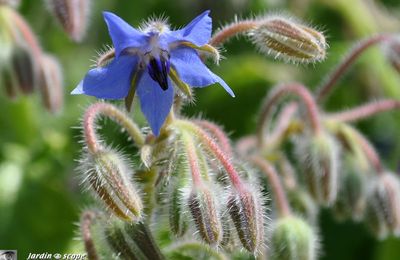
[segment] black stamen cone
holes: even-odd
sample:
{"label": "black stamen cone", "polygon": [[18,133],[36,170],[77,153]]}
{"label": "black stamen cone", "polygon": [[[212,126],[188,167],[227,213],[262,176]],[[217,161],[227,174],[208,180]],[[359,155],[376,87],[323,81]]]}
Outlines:
{"label": "black stamen cone", "polygon": [[170,67],[169,60],[167,60],[162,57],[160,59],[152,58],[151,58],[149,63],[147,67],[148,67],[148,70],[149,74],[154,81],[158,82],[159,85],[164,91],[168,89],[168,75]]}

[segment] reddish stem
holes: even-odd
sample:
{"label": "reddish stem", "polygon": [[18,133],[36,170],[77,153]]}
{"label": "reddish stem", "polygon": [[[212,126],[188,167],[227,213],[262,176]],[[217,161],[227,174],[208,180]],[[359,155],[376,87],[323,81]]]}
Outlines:
{"label": "reddish stem", "polygon": [[194,123],[205,129],[211,133],[216,139],[217,140],[220,147],[229,158],[233,155],[232,148],[230,142],[230,141],[227,136],[221,128],[221,127],[216,124],[206,120],[195,120]]}
{"label": "reddish stem", "polygon": [[382,100],[363,105],[364,106],[357,107],[350,110],[333,114],[328,117],[331,119],[343,122],[351,122],[366,118],[374,115],[380,113],[396,109],[400,109],[400,101],[396,100],[387,100]]}
{"label": "reddish stem", "polygon": [[360,133],[356,130],[352,128],[351,128],[355,138],[356,138],[357,143],[358,142],[369,161],[379,175],[383,173],[383,167],[379,156],[375,149],[369,141]]}
{"label": "reddish stem", "polygon": [[275,169],[275,168],[262,158],[258,156],[253,156],[248,159],[263,171],[262,172],[267,176],[265,177],[267,177],[273,192],[277,201],[276,203],[278,210],[282,217],[289,216],[291,213],[290,207],[285,192],[278,174]]}
{"label": "reddish stem", "polygon": [[288,128],[290,124],[292,119],[298,108],[298,104],[296,102],[292,102],[285,106],[282,111],[278,116],[276,126],[273,131],[268,137],[268,141],[278,140],[280,139],[282,135],[284,135]]}
{"label": "reddish stem", "polygon": [[231,38],[239,34],[250,30],[255,28],[258,24],[258,22],[249,20],[247,21],[242,21],[233,23],[227,26],[226,26],[216,33],[215,32],[214,36],[210,39],[209,44],[213,46],[217,46],[222,44]]}
{"label": "reddish stem", "polygon": [[335,84],[348,69],[356,60],[356,59],[370,47],[387,40],[392,36],[385,34],[378,34],[365,39],[360,42],[354,47],[350,51],[331,73],[328,74],[323,80],[320,85],[317,89],[316,97],[318,102],[322,101],[332,90]]}
{"label": "reddish stem", "polygon": [[315,102],[314,98],[308,89],[302,85],[298,83],[289,83],[279,87],[273,92],[269,96],[262,106],[257,132],[258,133],[259,145],[261,146],[265,144],[265,134],[268,122],[271,115],[272,111],[279,99],[288,94],[294,94],[298,96],[303,103],[305,105],[309,121],[310,121],[311,128],[316,135],[321,131],[321,123],[320,119],[317,105]]}
{"label": "reddish stem", "polygon": [[196,151],[192,138],[192,137],[187,134],[183,134],[185,135],[184,140],[190,168],[192,177],[193,183],[195,187],[199,187],[202,183],[198,157]]}
{"label": "reddish stem", "polygon": [[131,121],[127,115],[112,105],[111,104],[103,103],[99,102],[92,105],[87,109],[84,115],[83,123],[84,135],[87,146],[90,153],[94,154],[101,150],[105,149],[104,148],[96,134],[96,120],[99,115],[104,115],[110,118],[114,121],[122,126],[133,140],[137,146],[141,147],[144,143],[144,138],[141,133],[138,127]]}
{"label": "reddish stem", "polygon": [[194,133],[208,150],[218,159],[227,172],[232,184],[237,190],[241,190],[244,188],[242,182],[238,173],[230,161],[227,156],[215,141],[210,137],[208,133],[196,125],[188,121],[180,120],[176,120],[186,128],[190,129],[190,131]]}
{"label": "reddish stem", "polygon": [[81,232],[84,244],[87,254],[87,258],[91,260],[95,260],[99,259],[93,240],[90,228],[91,228],[92,223],[96,216],[95,212],[91,211],[86,211],[82,213],[80,224],[81,228]]}

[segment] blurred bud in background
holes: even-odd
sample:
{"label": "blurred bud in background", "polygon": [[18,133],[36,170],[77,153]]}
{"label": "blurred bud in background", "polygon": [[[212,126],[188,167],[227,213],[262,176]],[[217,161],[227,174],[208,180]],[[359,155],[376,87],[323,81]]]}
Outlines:
{"label": "blurred bud in background", "polygon": [[52,14],[59,22],[63,28],[70,38],[76,42],[80,42],[83,38],[85,34],[87,26],[88,17],[90,9],[90,0],[47,0],[46,2],[49,9]]}
{"label": "blurred bud in background", "polygon": [[[37,91],[41,92],[43,99],[43,103],[46,109],[51,112],[56,112],[60,110],[63,104],[63,92],[61,67],[55,58],[43,53],[36,36],[33,32],[29,25],[22,16],[12,8],[7,5],[0,5],[0,71],[1,81],[7,95],[11,98],[15,98],[19,95],[27,95]],[[2,1],[1,3],[9,2],[11,1]]]}
{"label": "blurred bud in background", "polygon": [[400,180],[396,175],[386,172],[371,181],[367,200],[366,213],[366,222],[371,230],[378,238],[383,239],[392,234],[396,236],[400,236]]}

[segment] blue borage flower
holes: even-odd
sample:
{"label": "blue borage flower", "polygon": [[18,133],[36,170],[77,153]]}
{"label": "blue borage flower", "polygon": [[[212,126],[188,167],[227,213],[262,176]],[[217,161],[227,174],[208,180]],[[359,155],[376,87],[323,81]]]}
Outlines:
{"label": "blue borage flower", "polygon": [[139,97],[141,109],[147,119],[154,134],[158,136],[172,105],[174,96],[173,81],[177,87],[191,89],[186,86],[197,87],[204,87],[218,82],[234,98],[233,92],[223,80],[208,69],[200,58],[198,50],[219,53],[207,44],[211,36],[212,22],[208,15],[210,11],[205,11],[180,30],[171,30],[163,21],[151,21],[138,30],[132,27],[116,15],[109,12],[103,13],[115,50],[115,58],[105,66],[92,69],[72,92],[72,94],[84,94],[105,99],[119,99],[126,98],[130,92],[131,86]]}

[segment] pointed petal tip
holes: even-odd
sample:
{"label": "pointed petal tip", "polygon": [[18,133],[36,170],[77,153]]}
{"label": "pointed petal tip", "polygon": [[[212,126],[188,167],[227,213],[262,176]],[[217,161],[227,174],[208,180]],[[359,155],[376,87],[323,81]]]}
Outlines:
{"label": "pointed petal tip", "polygon": [[70,93],[71,95],[75,95],[84,94],[84,93],[82,85],[82,80],[75,89],[73,89]]}

